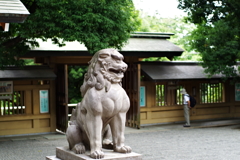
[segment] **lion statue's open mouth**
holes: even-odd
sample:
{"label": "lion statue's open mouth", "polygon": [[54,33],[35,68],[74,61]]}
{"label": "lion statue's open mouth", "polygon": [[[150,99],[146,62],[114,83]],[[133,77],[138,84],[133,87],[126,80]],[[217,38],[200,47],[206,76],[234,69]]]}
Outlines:
{"label": "lion statue's open mouth", "polygon": [[83,154],[86,150],[90,150],[90,157],[97,159],[103,158],[104,154],[102,148],[112,149],[116,152],[125,153],[131,152],[131,148],[124,145],[124,133],[126,117],[126,113],[130,106],[130,102],[125,90],[121,87],[121,83],[124,73],[127,69],[127,64],[123,62],[123,56],[116,49],[104,49],[97,52],[93,57],[90,62],[88,70],[84,78],[84,82],[80,89],[83,97],[82,102],[78,104],[72,115],[66,135],[69,144],[69,148],[78,154]]}
{"label": "lion statue's open mouth", "polygon": [[119,69],[118,70],[113,68],[110,68],[109,71],[110,72],[114,73],[116,77],[121,78],[121,80],[124,76],[124,74],[125,70]]}

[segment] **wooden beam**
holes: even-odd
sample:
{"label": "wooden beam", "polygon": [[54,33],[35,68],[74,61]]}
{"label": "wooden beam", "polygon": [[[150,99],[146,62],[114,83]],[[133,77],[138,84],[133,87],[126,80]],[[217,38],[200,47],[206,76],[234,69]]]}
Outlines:
{"label": "wooden beam", "polygon": [[60,64],[69,64],[67,65],[76,64],[88,64],[88,63],[91,59],[93,57],[83,57],[85,58],[81,57],[53,57],[55,58],[51,58],[51,62],[53,63]]}
{"label": "wooden beam", "polygon": [[34,63],[44,63],[44,57],[35,57],[34,59]]}

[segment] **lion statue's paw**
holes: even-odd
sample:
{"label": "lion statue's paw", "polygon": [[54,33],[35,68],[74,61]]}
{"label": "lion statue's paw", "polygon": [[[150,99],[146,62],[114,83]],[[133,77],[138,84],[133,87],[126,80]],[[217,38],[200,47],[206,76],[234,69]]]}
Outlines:
{"label": "lion statue's paw", "polygon": [[86,149],[85,151],[85,146],[81,143],[79,143],[75,145],[72,150],[73,151],[77,154],[81,154],[85,153]]}
{"label": "lion statue's paw", "polygon": [[114,152],[125,153],[131,153],[132,150],[131,147],[127,146],[122,146],[118,147],[115,147]]}
{"label": "lion statue's paw", "polygon": [[104,139],[102,144],[102,148],[107,149],[113,149],[113,142],[112,141],[108,139]]}
{"label": "lion statue's paw", "polygon": [[93,152],[90,154],[90,156],[91,158],[96,159],[100,159],[104,158],[104,154],[101,150],[97,150]]}

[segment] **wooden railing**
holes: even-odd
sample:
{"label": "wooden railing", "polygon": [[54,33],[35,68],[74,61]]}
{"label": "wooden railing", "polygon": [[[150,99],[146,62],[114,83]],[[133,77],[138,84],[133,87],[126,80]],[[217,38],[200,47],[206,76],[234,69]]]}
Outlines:
{"label": "wooden railing", "polygon": [[26,110],[24,103],[25,103],[25,99],[24,95],[25,95],[24,91],[15,91],[11,94],[1,94],[0,97],[0,116],[16,115],[25,114],[25,108]]}

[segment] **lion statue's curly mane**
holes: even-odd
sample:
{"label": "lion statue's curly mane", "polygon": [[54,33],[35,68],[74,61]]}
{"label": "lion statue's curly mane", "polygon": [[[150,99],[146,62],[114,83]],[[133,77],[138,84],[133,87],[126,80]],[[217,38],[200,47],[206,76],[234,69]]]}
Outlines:
{"label": "lion statue's curly mane", "polygon": [[114,58],[118,60],[123,60],[123,56],[121,55],[115,55],[114,57],[114,53],[119,53],[114,49],[104,49],[99,51],[94,55],[89,63],[89,66],[87,72],[84,77],[84,82],[80,90],[83,97],[90,86],[90,88],[94,87],[98,90],[105,88],[106,92],[107,91],[110,89],[111,85],[111,83],[117,83],[121,84],[122,77],[117,77],[112,74],[109,73],[109,71],[113,71],[121,73],[125,72],[125,71],[127,67],[119,68],[119,71],[110,67],[112,67],[112,61],[109,61],[110,58]]}

